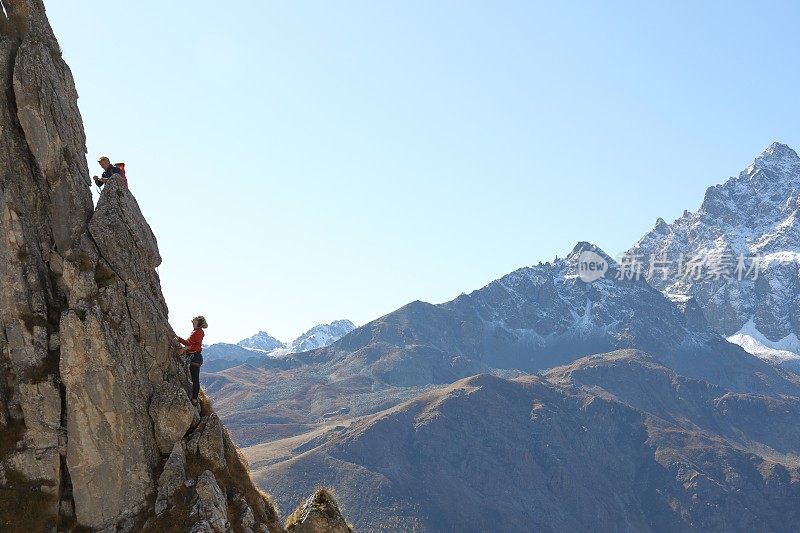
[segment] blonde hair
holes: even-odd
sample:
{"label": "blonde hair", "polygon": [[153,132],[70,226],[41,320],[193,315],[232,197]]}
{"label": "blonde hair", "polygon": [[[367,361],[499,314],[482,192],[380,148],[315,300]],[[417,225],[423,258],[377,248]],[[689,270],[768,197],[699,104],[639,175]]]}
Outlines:
{"label": "blonde hair", "polygon": [[202,328],[204,329],[208,327],[208,324],[204,316],[200,315],[199,315],[194,318],[198,321],[198,327]]}

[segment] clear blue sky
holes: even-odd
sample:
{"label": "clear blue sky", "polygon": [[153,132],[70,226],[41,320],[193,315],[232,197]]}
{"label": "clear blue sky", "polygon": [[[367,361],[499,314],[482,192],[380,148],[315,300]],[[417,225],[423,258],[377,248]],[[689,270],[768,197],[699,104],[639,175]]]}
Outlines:
{"label": "clear blue sky", "polygon": [[315,324],[346,317],[361,325],[414,299],[441,302],[477,288],[514,269],[567,254],[578,240],[592,241],[614,256],[627,248],[662,216],[669,221],[699,206],[706,188],[736,174],[773,140],[800,147],[798,2],[437,2],[169,1],[49,0],[48,13],[78,87],[92,168],[99,152],[126,162],[132,189],[159,240],[163,263],[159,270],[176,330],[187,332],[194,313],[208,316],[207,341],[237,340],[263,329],[286,341]]}

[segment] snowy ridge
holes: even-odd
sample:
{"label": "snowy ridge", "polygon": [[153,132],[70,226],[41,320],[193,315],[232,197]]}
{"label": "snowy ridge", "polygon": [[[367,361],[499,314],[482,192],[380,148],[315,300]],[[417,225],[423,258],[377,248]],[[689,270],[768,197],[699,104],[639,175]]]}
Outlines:
{"label": "snowy ridge", "polygon": [[723,184],[709,187],[700,208],[694,214],[687,211],[670,225],[659,218],[654,229],[642,237],[631,250],[646,249],[654,253],[674,251],[697,252],[702,250],[731,251],[734,255],[743,254],[767,253],[785,250],[800,252],[800,243],[795,238],[798,234],[797,217],[798,201],[800,197],[800,158],[789,146],[773,143],[749,166],[736,177],[731,178]]}
{"label": "snowy ridge", "polygon": [[260,352],[267,353],[279,348],[284,348],[285,344],[271,336],[265,331],[260,331],[260,332],[248,338],[242,340],[237,343],[238,346],[251,350]]}
{"label": "snowy ridge", "polygon": [[646,273],[653,257],[675,262],[683,258],[702,257],[711,262],[720,257],[727,258],[730,271],[742,256],[747,266],[755,266],[756,270],[740,278],[733,272],[718,279],[707,276],[695,279],[672,272],[666,280],[656,275],[649,282],[677,303],[694,298],[710,328],[727,337],[736,337],[741,343],[764,355],[765,349],[800,353],[800,346],[777,348],[769,344],[800,335],[800,323],[791,320],[800,310],[800,158],[794,150],[782,143],[773,143],[737,176],[732,177],[722,184],[709,187],[697,212],[686,211],[670,225],[658,218],[653,230],[644,235],[627,253],[639,257]]}
{"label": "snowy ridge", "polygon": [[[441,305],[465,316],[477,314],[481,319],[486,350],[498,352],[519,349],[533,357],[535,353],[543,353],[545,358],[565,356],[570,353],[594,353],[606,349],[638,346],[664,353],[673,352],[676,345],[693,346],[708,344],[707,334],[692,329],[680,309],[656,289],[642,280],[616,280],[618,266],[602,249],[590,243],[580,241],[566,257],[517,270],[492,282],[478,290]],[[592,251],[609,262],[609,269],[603,277],[588,283],[578,277],[578,263],[581,252]]]}
{"label": "snowy ridge", "polygon": [[355,329],[355,325],[350,320],[337,320],[327,324],[322,324],[315,326],[301,335],[290,344],[288,353],[297,353],[311,350],[327,346],[338,340],[345,335]]}
{"label": "snowy ridge", "polygon": [[238,346],[257,352],[263,353],[273,357],[306,351],[327,346],[336,341],[354,329],[355,325],[351,321],[344,319],[334,321],[328,324],[320,324],[313,327],[289,343],[284,343],[272,337],[263,331],[239,342]]}
{"label": "snowy ridge", "polygon": [[739,331],[727,338],[728,341],[739,345],[744,349],[752,354],[772,362],[800,361],[800,341],[796,334],[792,333],[776,341],[772,341],[765,337],[757,328],[754,322],[751,318]]}
{"label": "snowy ridge", "polygon": [[[289,343],[284,343],[269,335],[266,331],[262,331],[235,344],[219,343],[204,347],[204,353],[208,354],[210,360],[221,361],[227,361],[231,364],[243,362],[255,357],[277,357],[328,346],[354,329],[355,325],[350,320],[337,320],[327,324],[316,325]],[[218,368],[226,367],[219,363]]]}

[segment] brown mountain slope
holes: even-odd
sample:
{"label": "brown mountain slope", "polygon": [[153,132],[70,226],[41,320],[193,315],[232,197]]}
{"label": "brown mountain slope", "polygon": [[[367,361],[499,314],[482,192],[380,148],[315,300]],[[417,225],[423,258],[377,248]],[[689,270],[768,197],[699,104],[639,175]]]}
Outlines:
{"label": "brown mountain slope", "polygon": [[[411,531],[792,531],[800,520],[800,447],[793,427],[774,435],[775,428],[795,417],[800,407],[799,399],[732,393],[706,383],[681,377],[641,352],[625,351],[580,360],[567,368],[554,369],[544,378],[531,376],[508,380],[486,375],[467,378],[374,415],[291,444],[279,452],[280,441],[247,449],[257,483],[268,479],[279,499],[292,499],[319,479],[333,486],[360,530]],[[300,481],[289,486],[283,479]]]}
{"label": "brown mountain slope", "polygon": [[263,362],[206,375],[206,384],[239,443],[249,445],[300,434],[313,428],[313,424],[368,415],[409,399],[424,391],[476,373],[490,373],[506,376],[544,370],[569,363],[581,357],[618,348],[641,348],[681,374],[741,393],[800,395],[800,377],[761,361],[694,320],[643,279],[625,280],[610,275],[587,284],[575,274],[578,258],[587,250],[602,255],[602,249],[581,241],[567,258],[515,271],[470,294],[436,306],[416,301],[358,328],[328,347],[283,358],[265,358]]}

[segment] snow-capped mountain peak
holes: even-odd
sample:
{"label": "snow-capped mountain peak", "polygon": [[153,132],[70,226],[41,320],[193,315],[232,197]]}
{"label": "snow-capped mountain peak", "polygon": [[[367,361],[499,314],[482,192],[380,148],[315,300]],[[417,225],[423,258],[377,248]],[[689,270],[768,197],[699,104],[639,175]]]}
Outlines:
{"label": "snow-capped mountain peak", "polygon": [[237,343],[238,346],[252,350],[265,352],[269,352],[276,349],[285,347],[284,343],[273,337],[265,331],[261,331],[250,337],[245,339],[244,339]]}
{"label": "snow-capped mountain peak", "polygon": [[350,320],[337,320],[327,324],[322,324],[315,326],[301,335],[290,344],[289,348],[291,353],[295,353],[307,351],[327,346],[336,341],[354,329],[355,325]]}
{"label": "snow-capped mountain peak", "polygon": [[783,220],[797,209],[797,201],[800,194],[800,158],[793,149],[779,143],[773,143],[746,168],[737,176],[731,178],[724,183],[707,188],[700,210],[693,215],[707,214],[728,224],[748,227],[754,224],[767,224],[771,226]]}
{"label": "snow-capped mountain peak", "polygon": [[253,358],[264,357],[278,357],[328,346],[354,329],[355,325],[350,320],[337,320],[327,324],[322,324],[315,326],[288,344],[282,342],[263,331],[256,334],[235,344],[218,343],[205,347],[204,351],[210,363],[213,362],[215,371],[234,366]]}
{"label": "snow-capped mountain peak", "polygon": [[[693,297],[699,305],[709,325],[719,333],[764,354],[766,350],[792,351],[798,348],[785,340],[800,333],[795,317],[800,296],[800,278],[798,274],[800,258],[800,156],[785,144],[775,142],[770,145],[743,171],[723,183],[708,188],[700,208],[694,212],[687,212],[668,226],[659,222],[629,250],[628,254],[642,256],[645,263],[662,259],[671,264],[669,277],[651,279],[651,283],[673,299]],[[690,272],[684,268],[690,260],[700,267]],[[750,273],[735,270],[743,263]],[[724,270],[721,276],[709,275]],[[783,341],[779,346],[769,344]]]}
{"label": "snow-capped mountain peak", "polygon": [[573,248],[569,254],[563,260],[568,263],[572,263],[577,262],[582,253],[587,252],[592,252],[600,256],[611,264],[614,264],[614,260],[595,244],[585,241],[579,241]]}
{"label": "snow-capped mountain peak", "polygon": [[778,142],[774,142],[764,150],[755,160],[752,166],[757,169],[777,171],[782,173],[796,171],[800,165],[800,156],[789,146]]}
{"label": "snow-capped mountain peak", "polygon": [[558,261],[573,270],[579,266],[579,262],[589,253],[596,255],[607,263],[610,269],[616,267],[616,261],[603,250],[595,244],[585,241],[579,241],[567,255],[562,259]]}

